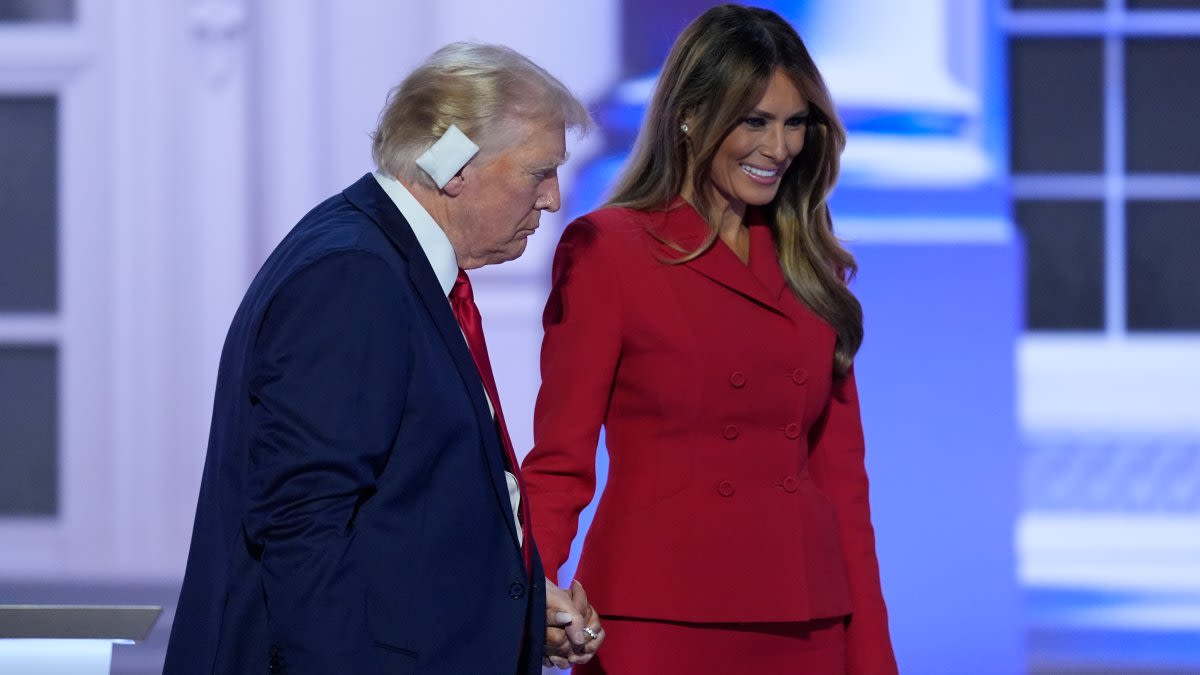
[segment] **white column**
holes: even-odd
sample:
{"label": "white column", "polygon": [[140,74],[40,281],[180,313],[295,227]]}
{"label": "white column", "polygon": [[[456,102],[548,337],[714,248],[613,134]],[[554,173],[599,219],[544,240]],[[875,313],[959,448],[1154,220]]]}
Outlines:
{"label": "white column", "polygon": [[[174,346],[168,325],[159,317],[169,316],[172,305],[173,267],[164,254],[180,226],[175,216],[180,211],[173,185],[181,161],[178,145],[165,143],[175,130],[169,122],[176,103],[171,90],[171,65],[176,61],[173,36],[167,29],[172,20],[172,5],[144,0],[122,0],[111,5],[101,54],[106,54],[112,94],[106,105],[111,124],[109,136],[111,159],[105,177],[112,189],[111,208],[102,222],[112,237],[111,259],[112,419],[107,481],[112,485],[107,517],[113,530],[104,562],[113,570],[143,570],[150,539],[162,528],[153,524],[165,508],[154,485],[158,483],[166,460],[163,456],[173,436],[168,422],[172,406],[167,393]],[[80,567],[97,566],[99,561],[79,560]]]}
{"label": "white column", "polygon": [[332,104],[329,88],[331,78],[327,17],[332,10],[327,2],[296,2],[292,0],[265,0],[253,6],[253,119],[257,133],[253,146],[248,149],[255,191],[252,209],[252,263],[257,266],[295,223],[330,191],[330,139],[329,121]]}
{"label": "white column", "polygon": [[854,104],[864,96],[873,102],[927,109],[978,110],[979,104],[973,94],[953,79],[948,59],[949,45],[949,0],[911,0],[901,3],[872,0],[818,0],[809,11],[804,37],[827,78],[835,96]]}
{"label": "white column", "polygon": [[[172,435],[159,454],[173,463],[162,467],[162,499],[170,504],[177,489],[186,496],[164,515],[160,531],[166,548],[159,562],[163,572],[182,569],[182,553],[186,551],[190,533],[177,525],[191,522],[199,471],[206,449],[219,357],[227,329],[254,270],[250,259],[251,233],[250,210],[254,176],[251,169],[256,147],[251,128],[247,33],[248,9],[246,0],[194,0],[187,8],[181,43],[181,67],[175,72],[181,106],[174,131],[185,162],[173,185],[183,209],[175,218],[170,255],[178,282],[170,314],[162,318],[170,322],[176,360],[171,371]],[[196,472],[188,480],[172,480],[176,466]]]}
{"label": "white column", "polygon": [[219,352],[227,326],[250,275],[248,222],[250,142],[244,43],[246,13],[240,0],[202,0],[181,4],[141,0],[114,2],[111,40],[113,91],[112,175],[113,187],[113,432],[110,476],[113,485],[114,563],[119,575],[175,578],[183,567],[204,455]]}

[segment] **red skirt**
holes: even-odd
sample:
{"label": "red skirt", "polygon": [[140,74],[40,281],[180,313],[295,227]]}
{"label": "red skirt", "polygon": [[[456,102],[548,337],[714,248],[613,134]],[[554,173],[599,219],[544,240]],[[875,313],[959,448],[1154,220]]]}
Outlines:
{"label": "red skirt", "polygon": [[589,663],[574,669],[576,675],[621,675],[648,674],[729,675],[756,673],[819,675],[846,675],[844,621],[842,617],[799,622],[769,623],[691,623],[616,617],[602,617],[606,638],[598,653]]}

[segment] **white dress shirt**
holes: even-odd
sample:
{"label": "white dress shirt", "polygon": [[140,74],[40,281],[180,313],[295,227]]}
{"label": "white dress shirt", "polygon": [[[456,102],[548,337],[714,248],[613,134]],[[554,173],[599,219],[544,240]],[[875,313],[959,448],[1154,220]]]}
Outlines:
{"label": "white dress shirt", "polygon": [[[449,295],[457,278],[459,270],[455,253],[449,240],[442,229],[425,209],[400,182],[376,171],[374,177],[410,225],[423,252],[428,260],[449,304]],[[519,520],[520,492],[516,477],[506,470],[505,475],[519,543],[523,543],[523,531]],[[490,399],[485,388],[484,393],[493,417],[495,416],[495,404]]]}

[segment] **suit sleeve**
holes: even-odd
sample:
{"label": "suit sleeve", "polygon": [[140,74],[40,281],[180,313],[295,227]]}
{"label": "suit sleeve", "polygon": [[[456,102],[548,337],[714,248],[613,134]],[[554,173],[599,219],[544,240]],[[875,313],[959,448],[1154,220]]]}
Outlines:
{"label": "suit sleeve", "polygon": [[596,484],[595,460],[599,432],[605,420],[620,353],[620,305],[615,268],[605,262],[598,227],[583,218],[566,227],[555,254],[552,270],[552,286],[543,317],[544,335],[541,354],[542,382],[535,407],[534,426],[535,445],[523,463],[523,475],[528,489],[536,541],[548,574],[553,576],[565,562],[578,527],[578,515],[594,496]]}
{"label": "suit sleeve", "polygon": [[351,555],[357,511],[370,497],[396,436],[408,379],[407,314],[395,272],[381,258],[366,252],[342,251],[313,262],[285,283],[271,302],[253,348],[249,384],[251,410],[247,500],[243,523],[247,544],[260,554],[272,642],[289,673],[365,672],[373,667],[359,662],[372,651],[364,603],[368,591]]}
{"label": "suit sleeve", "polygon": [[847,672],[851,675],[889,675],[897,672],[889,631],[887,613],[881,589],[873,528],[870,514],[868,480],[865,465],[865,449],[855,377],[853,367],[846,377],[834,381],[829,403],[823,417],[813,431],[810,471],[815,482],[832,501],[836,509],[853,605],[852,614],[847,627]]}

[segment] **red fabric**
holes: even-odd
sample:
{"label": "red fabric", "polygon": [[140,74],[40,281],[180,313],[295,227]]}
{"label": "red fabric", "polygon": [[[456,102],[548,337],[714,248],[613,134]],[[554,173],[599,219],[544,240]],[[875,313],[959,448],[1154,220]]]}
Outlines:
{"label": "red fabric", "polygon": [[455,316],[463,332],[486,392],[494,408],[495,417],[506,456],[507,465],[516,478],[520,492],[519,517],[523,526],[522,551],[527,574],[532,572],[532,549],[530,543],[532,536],[532,523],[526,489],[503,414],[496,384],[487,350],[482,324],[482,318],[474,299],[470,281],[465,271],[460,269],[449,298]]}
{"label": "red fabric", "polygon": [[841,618],[821,619],[809,622],[738,624],[692,624],[604,616],[605,642],[591,662],[574,670],[575,675],[632,675],[644,673],[686,673],[690,675],[728,675],[736,673],[827,675],[847,675],[844,624]]}
{"label": "red fabric", "polygon": [[680,257],[664,240],[690,251],[702,242],[709,227],[692,207],[682,204],[664,212],[641,212],[610,206],[567,226],[554,259],[552,289],[543,320],[542,379],[534,420],[535,444],[524,463],[537,544],[550,577],[567,560],[580,513],[594,496],[596,440],[603,426],[610,461],[607,484],[586,539],[577,573],[593,605],[605,615],[690,622],[791,622],[850,615],[846,636],[849,673],[877,675],[896,673],[870,515],[864,444],[854,374],[835,380],[831,369],[836,333],[792,293],[779,267],[769,226],[752,219],[749,267],[720,241],[689,263],[667,264],[663,258]]}

